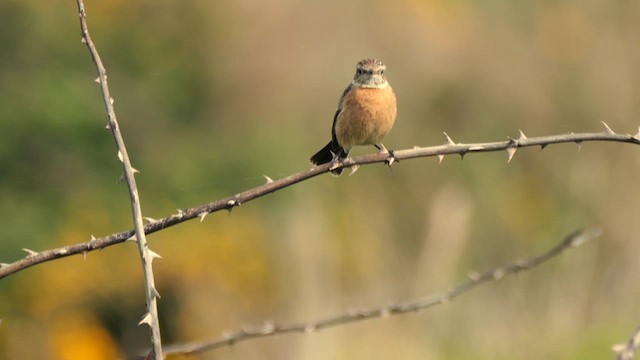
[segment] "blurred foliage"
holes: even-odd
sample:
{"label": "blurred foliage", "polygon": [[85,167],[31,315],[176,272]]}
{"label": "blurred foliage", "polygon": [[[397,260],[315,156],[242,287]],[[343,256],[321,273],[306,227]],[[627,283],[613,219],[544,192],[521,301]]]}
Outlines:
{"label": "blurred foliage", "polygon": [[[380,358],[427,359],[598,359],[611,356],[610,345],[625,340],[638,321],[638,229],[640,164],[636,149],[628,145],[587,143],[577,151],[574,144],[520,150],[508,165],[503,153],[444,158],[403,161],[389,170],[382,166],[363,167],[354,176],[316,178],[239,207],[231,214],[215,214],[150,236],[151,247],[164,257],[155,266],[165,344],[209,339],[244,325],[309,321],[353,309],[420,297],[449,287],[471,270],[483,270],[540,252],[580,226],[602,227],[605,237],[529,273],[478,289],[452,303],[415,314],[351,325],[302,336],[288,336],[249,342],[201,355],[202,359],[361,359]],[[635,1],[548,1],[536,2],[444,0],[322,2],[268,1],[115,1],[86,3],[90,30],[107,68],[118,116],[138,178],[144,214],[156,218],[262,184],[264,174],[275,179],[308,167],[307,158],[329,139],[331,119],[339,96],[361,57],[384,59],[399,102],[399,120],[384,144],[395,149],[443,143],[442,130],[458,142],[487,142],[517,136],[520,128],[529,136],[602,130],[599,120],[621,133],[636,133],[640,111],[639,3]],[[130,206],[106,120],[91,60],[80,39],[75,3],[4,1],[0,3],[0,202],[0,262],[11,262],[24,256],[23,248],[38,250],[71,244],[131,228]],[[136,326],[144,311],[141,271],[135,248],[130,243],[37,266],[0,281],[0,359],[133,359],[148,347],[148,329]],[[357,155],[374,149],[355,149]]]}

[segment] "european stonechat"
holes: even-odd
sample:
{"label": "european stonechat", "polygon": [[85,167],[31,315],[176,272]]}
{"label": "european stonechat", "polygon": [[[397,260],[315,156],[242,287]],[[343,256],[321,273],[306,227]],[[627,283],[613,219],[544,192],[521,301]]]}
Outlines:
{"label": "european stonechat", "polygon": [[[332,128],[332,140],[323,148],[311,157],[310,161],[316,165],[337,161],[347,158],[354,145],[374,145],[378,150],[386,152],[387,150],[380,142],[391,129],[395,121],[397,111],[396,98],[393,90],[387,80],[385,74],[386,66],[381,61],[374,59],[365,59],[357,63],[355,76],[348,87],[344,91],[339,101],[337,110],[334,116]],[[342,168],[332,170],[333,174],[338,175],[342,172]]]}

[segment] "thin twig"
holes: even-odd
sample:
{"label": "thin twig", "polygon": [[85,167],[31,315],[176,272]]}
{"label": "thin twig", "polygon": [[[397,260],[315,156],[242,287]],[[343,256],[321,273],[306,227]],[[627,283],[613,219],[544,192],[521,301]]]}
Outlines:
{"label": "thin twig", "polygon": [[577,231],[569,235],[561,242],[539,255],[526,260],[517,262],[482,273],[473,273],[469,275],[469,279],[457,285],[442,293],[428,296],[414,301],[394,304],[374,308],[351,311],[312,323],[280,325],[270,322],[256,328],[243,328],[238,331],[226,334],[221,338],[210,341],[190,344],[169,346],[164,349],[166,355],[183,355],[200,353],[218,348],[232,345],[236,343],[253,339],[288,333],[307,333],[359,321],[419,311],[427,308],[446,303],[482,284],[499,280],[506,276],[529,270],[557,256],[569,248],[581,245],[585,242],[600,236],[601,230],[592,230],[590,231]]}
{"label": "thin twig", "polygon": [[626,343],[622,344],[615,345],[613,348],[617,355],[616,360],[632,360],[635,358],[635,354],[637,350],[640,345],[640,326],[638,326],[630,337]]}
{"label": "thin twig", "polygon": [[83,0],[77,0],[81,29],[82,41],[87,47],[95,64],[104,103],[108,117],[108,125],[112,132],[118,151],[118,159],[123,163],[124,178],[128,186],[132,210],[136,238],[143,268],[147,311],[140,322],[150,326],[153,358],[157,360],[163,360],[161,339],[157,309],[157,300],[159,296],[155,286],[152,265],[152,261],[159,256],[148,248],[146,240],[139,197],[135,179],[136,170],[132,167],[116,116],[113,104],[113,99],[110,94],[107,79],[107,74],[98,52],[91,38],[87,25],[85,8]]}
{"label": "thin twig", "polygon": [[[549,145],[564,143],[581,143],[595,141],[620,142],[634,144],[640,144],[640,133],[634,135],[614,133],[606,126],[608,130],[602,133],[576,133],[527,138],[523,134],[517,139],[488,143],[462,144],[456,144],[446,135],[447,141],[446,145],[427,147],[415,147],[411,149],[394,151],[393,155],[381,153],[366,155],[344,160],[344,166],[356,166],[375,163],[388,163],[407,159],[438,156],[441,160],[445,155],[458,154],[462,156],[469,153],[508,151],[509,159],[513,158],[514,150],[523,147],[539,146],[543,148]],[[275,180],[268,178],[265,184],[228,197],[199,206],[181,210],[177,213],[160,219],[148,219],[149,223],[145,225],[144,230],[147,235],[195,218],[203,220],[206,215],[222,210],[231,211],[234,207],[330,171],[330,164],[324,164]],[[31,251],[23,258],[11,263],[0,263],[0,279],[32,266],[67,256],[86,253],[121,243],[135,235],[135,230],[129,230],[98,238],[93,238],[89,241],[39,252]]]}

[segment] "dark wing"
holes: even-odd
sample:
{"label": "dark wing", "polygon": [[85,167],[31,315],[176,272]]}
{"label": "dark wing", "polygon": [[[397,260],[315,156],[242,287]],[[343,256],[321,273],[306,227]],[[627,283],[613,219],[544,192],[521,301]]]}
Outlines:
{"label": "dark wing", "polygon": [[340,149],[341,147],[338,142],[336,138],[335,132],[335,128],[338,117],[338,116],[341,112],[343,108],[343,102],[346,95],[350,92],[353,87],[353,84],[349,84],[341,96],[338,105],[338,107],[335,113],[332,126],[332,149],[336,154]]}

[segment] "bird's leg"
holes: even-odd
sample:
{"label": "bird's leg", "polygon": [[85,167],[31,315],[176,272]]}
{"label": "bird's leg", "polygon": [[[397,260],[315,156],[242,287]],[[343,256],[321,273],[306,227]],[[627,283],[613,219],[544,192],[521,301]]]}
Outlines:
{"label": "bird's leg", "polygon": [[387,160],[386,161],[387,166],[388,164],[390,171],[391,169],[391,165],[396,161],[395,158],[394,151],[392,150],[387,150],[385,146],[381,143],[379,144],[374,144],[374,145],[379,151],[379,153],[388,154]]}
{"label": "bird's leg", "polygon": [[330,162],[329,170],[333,170],[343,165],[343,159],[347,158],[348,156],[350,151],[348,152],[341,148],[336,154],[332,150],[331,152],[333,156],[332,160]]}
{"label": "bird's leg", "polygon": [[382,143],[378,144],[374,144],[374,145],[379,151],[379,153],[387,153],[389,152],[386,148]]}

